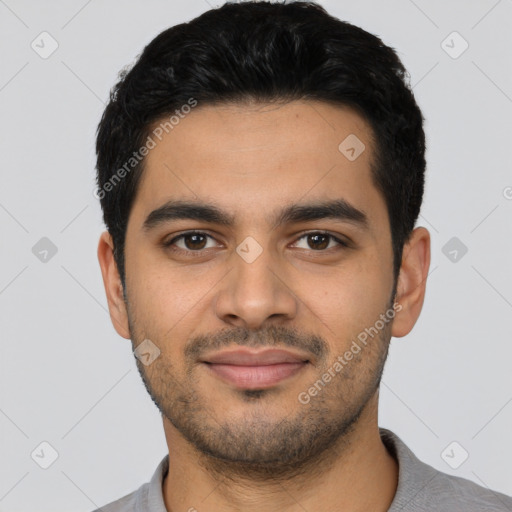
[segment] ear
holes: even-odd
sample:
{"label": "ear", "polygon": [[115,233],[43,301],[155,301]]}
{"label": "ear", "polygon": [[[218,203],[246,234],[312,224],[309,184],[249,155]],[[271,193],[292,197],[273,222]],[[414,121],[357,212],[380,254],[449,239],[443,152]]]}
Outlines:
{"label": "ear", "polygon": [[97,254],[102,274],[111,320],[115,329],[119,335],[126,339],[130,339],[130,335],[127,312],[123,294],[123,288],[114,255],[113,249],[114,247],[111,235],[106,231],[102,233],[99,241]]}
{"label": "ear", "polygon": [[426,281],[430,264],[430,233],[425,227],[419,227],[414,229],[408,241],[404,246],[401,266],[398,279],[397,288],[396,301],[399,305],[396,309],[397,313],[392,324],[392,337],[402,337],[406,335],[411,331],[419,316],[423,305],[426,287]]}

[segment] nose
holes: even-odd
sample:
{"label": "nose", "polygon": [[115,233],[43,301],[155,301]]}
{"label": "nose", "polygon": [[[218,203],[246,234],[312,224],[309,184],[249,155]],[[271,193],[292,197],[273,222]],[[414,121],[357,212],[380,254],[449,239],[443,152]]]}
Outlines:
{"label": "nose", "polygon": [[263,328],[268,323],[280,324],[296,318],[299,302],[287,277],[284,263],[267,249],[263,249],[256,259],[248,258],[241,252],[233,252],[229,262],[232,269],[223,281],[215,299],[215,311],[218,318],[231,325],[256,330]]}

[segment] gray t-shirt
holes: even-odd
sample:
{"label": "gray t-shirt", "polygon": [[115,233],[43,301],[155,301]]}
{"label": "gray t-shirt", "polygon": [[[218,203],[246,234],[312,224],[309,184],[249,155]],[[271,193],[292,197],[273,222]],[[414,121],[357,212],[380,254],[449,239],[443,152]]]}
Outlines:
{"label": "gray t-shirt", "polygon": [[[397,459],[399,467],[399,475],[397,491],[388,512],[512,512],[512,497],[487,489],[468,480],[443,473],[420,461],[396,434],[387,429],[380,428],[380,435],[389,452]],[[142,485],[139,489],[124,497],[93,512],[167,512],[163,501],[162,483],[168,469],[168,455],[166,455],[157,468],[150,482]]]}

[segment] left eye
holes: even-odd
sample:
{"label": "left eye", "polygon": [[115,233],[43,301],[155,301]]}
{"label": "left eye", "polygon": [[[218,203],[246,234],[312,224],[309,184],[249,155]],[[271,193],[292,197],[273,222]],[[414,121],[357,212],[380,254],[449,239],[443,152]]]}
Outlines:
{"label": "left eye", "polygon": [[[329,249],[333,247],[330,242],[334,241],[337,246],[342,246],[347,247],[347,244],[341,240],[328,233],[317,232],[313,233],[308,233],[302,236],[298,239],[299,241],[305,239],[307,247],[301,247],[307,249],[312,249],[316,251],[322,250]],[[294,245],[298,244],[296,242]]]}

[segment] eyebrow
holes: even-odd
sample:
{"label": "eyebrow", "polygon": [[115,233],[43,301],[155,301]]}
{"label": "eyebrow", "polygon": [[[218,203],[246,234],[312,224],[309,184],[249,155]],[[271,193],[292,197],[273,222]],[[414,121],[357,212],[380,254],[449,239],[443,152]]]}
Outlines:
{"label": "eyebrow", "polygon": [[[269,223],[274,229],[284,224],[315,221],[325,219],[333,219],[350,223],[363,230],[369,230],[370,226],[368,217],[365,212],[352,205],[344,199],[338,199],[327,201],[320,201],[302,204],[294,204],[285,207],[272,217]],[[201,202],[177,200],[170,200],[150,213],[144,221],[142,229],[148,232],[165,223],[176,220],[193,220],[230,227],[235,226],[235,216],[212,204]]]}

